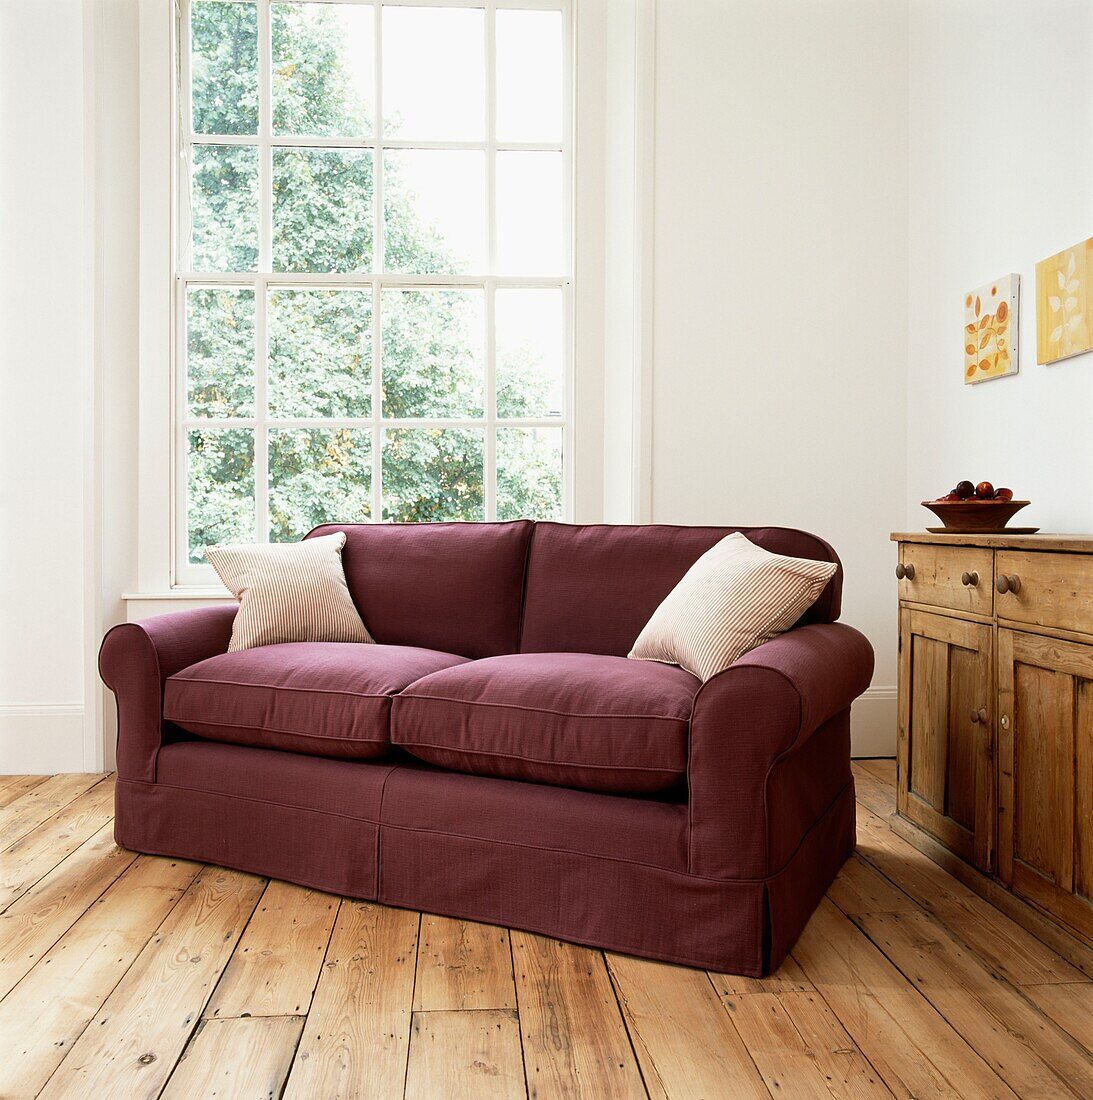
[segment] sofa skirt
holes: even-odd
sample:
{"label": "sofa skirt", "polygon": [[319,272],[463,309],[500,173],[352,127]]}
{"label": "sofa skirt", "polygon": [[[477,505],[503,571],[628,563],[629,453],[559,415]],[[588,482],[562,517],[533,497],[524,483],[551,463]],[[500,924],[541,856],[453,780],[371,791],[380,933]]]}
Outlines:
{"label": "sofa skirt", "polygon": [[855,843],[855,804],[851,779],[804,833],[790,857],[768,877],[736,880],[712,879],[688,873],[688,806],[446,773],[418,765],[340,761],[208,742],[187,741],[163,746],[158,755],[155,782],[118,779],[114,833],[119,844],[134,851],[213,863],[356,898],[521,929],[591,946],[710,970],[759,977],[779,966]]}

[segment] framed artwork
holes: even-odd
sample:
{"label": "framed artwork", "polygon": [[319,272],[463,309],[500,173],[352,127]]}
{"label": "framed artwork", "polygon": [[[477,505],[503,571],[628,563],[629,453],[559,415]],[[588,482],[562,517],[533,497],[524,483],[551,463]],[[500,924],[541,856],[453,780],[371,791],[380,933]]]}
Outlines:
{"label": "framed artwork", "polygon": [[1093,349],[1093,327],[1090,320],[1093,309],[1093,237],[1036,264],[1037,284],[1037,361],[1042,364],[1052,363]]}
{"label": "framed artwork", "polygon": [[1010,274],[970,292],[965,296],[964,365],[964,384],[973,384],[1019,373],[1019,298],[1020,278],[1019,274]]}

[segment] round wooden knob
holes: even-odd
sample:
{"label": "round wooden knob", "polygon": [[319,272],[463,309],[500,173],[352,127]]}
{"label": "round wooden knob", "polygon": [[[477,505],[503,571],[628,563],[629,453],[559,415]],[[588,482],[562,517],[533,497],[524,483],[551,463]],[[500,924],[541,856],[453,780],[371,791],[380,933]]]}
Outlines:
{"label": "round wooden knob", "polygon": [[973,724],[977,724],[979,721],[979,712],[977,708],[972,708],[970,712],[970,720]]}
{"label": "round wooden knob", "polygon": [[1021,586],[1020,578],[1017,574],[1011,575],[1001,574],[998,578],[996,584],[997,591],[1001,594],[1011,592],[1015,594],[1019,593]]}
{"label": "round wooden knob", "polygon": [[906,574],[904,565],[902,563],[898,563],[895,568],[895,575],[898,581],[904,579]]}
{"label": "round wooden knob", "polygon": [[973,587],[977,587],[979,583],[979,575],[977,571],[965,571],[962,575],[961,579],[964,586]]}

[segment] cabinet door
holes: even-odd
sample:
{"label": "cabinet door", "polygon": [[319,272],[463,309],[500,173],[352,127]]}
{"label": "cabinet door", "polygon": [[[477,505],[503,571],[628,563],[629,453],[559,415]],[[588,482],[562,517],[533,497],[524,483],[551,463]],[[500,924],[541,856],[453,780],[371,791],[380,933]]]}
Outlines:
{"label": "cabinet door", "polygon": [[952,851],[987,871],[992,860],[994,790],[992,728],[992,630],[991,626],[905,608],[901,610],[900,653],[900,718],[898,736],[897,804],[901,815],[928,831]]}
{"label": "cabinet door", "polygon": [[1042,907],[1088,938],[1093,937],[1093,646],[1006,629],[998,630],[999,735],[999,877],[1017,893]]}

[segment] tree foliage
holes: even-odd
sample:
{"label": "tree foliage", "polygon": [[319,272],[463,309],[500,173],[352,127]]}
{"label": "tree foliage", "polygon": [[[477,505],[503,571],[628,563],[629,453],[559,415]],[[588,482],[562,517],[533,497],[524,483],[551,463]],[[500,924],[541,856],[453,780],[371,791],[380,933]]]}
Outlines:
{"label": "tree foliage", "polygon": [[[303,287],[272,289],[267,302],[269,539],[296,540],[318,522],[370,519],[373,467],[382,466],[383,517],[403,521],[484,518],[484,432],[482,427],[389,429],[376,456],[370,428],[278,427],[276,419],[367,418],[372,416],[373,306],[369,290]],[[192,288],[187,300],[188,414],[210,419],[209,426],[189,433],[189,518],[191,558],[200,561],[206,544],[259,538],[254,519],[255,438],[250,428],[216,428],[215,418],[255,416],[255,299],[250,288]],[[485,304],[482,290],[385,290],[381,296],[381,415],[386,418],[481,418],[484,410]],[[371,150],[280,148],[272,153],[273,271],[278,272],[368,272],[373,265],[373,164]],[[322,135],[370,134],[371,110],[354,92],[337,5],[274,5],[272,11],[274,133]],[[196,1],[192,6],[194,129],[199,134],[254,135],[258,129],[257,30],[254,5]],[[199,144],[192,150],[191,265],[197,271],[255,271],[258,263],[258,155],[255,146]],[[497,437],[497,517],[558,516],[561,496],[560,431],[500,428]],[[384,236],[388,269],[429,273],[458,272],[462,261],[415,211],[413,196],[392,158],[384,172]],[[535,352],[519,345],[497,349],[498,416],[540,415],[548,385],[535,370]]]}

